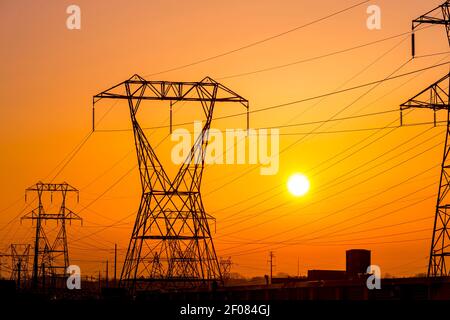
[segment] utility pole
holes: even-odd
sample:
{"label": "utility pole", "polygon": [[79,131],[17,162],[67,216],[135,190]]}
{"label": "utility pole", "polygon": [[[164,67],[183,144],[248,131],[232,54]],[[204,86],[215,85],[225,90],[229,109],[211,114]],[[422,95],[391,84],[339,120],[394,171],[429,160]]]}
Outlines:
{"label": "utility pole", "polygon": [[[33,287],[37,288],[39,276],[45,279],[45,273],[48,272],[50,277],[54,278],[59,277],[65,277],[67,268],[70,265],[67,241],[66,226],[66,221],[77,220],[82,220],[78,215],[66,207],[66,197],[68,193],[76,193],[79,200],[78,190],[71,186],[65,182],[59,184],[38,182],[34,185],[26,189],[25,196],[30,192],[36,192],[38,199],[38,206],[29,213],[22,217],[22,219],[29,219],[36,223],[35,230],[33,269],[32,280],[33,278]],[[58,212],[47,212],[47,206],[44,205],[44,194],[50,194],[50,202],[53,202],[53,193],[58,193],[61,199],[61,203]],[[52,220],[56,222],[58,230],[52,242],[49,237],[49,231],[44,230],[47,222]]]}
{"label": "utility pole", "polygon": [[[448,73],[407,101],[400,105],[401,123],[402,125],[402,114],[403,110],[415,108],[430,109],[434,111],[434,121],[436,126],[436,112],[442,110],[446,112],[447,123],[440,178],[435,210],[434,224],[429,259],[427,277],[433,277],[450,276],[450,271],[447,266],[450,258],[450,235],[448,230],[450,226],[450,155],[450,103],[449,99],[450,95],[450,73]],[[446,2],[416,19],[412,23],[412,32],[421,24],[437,24],[444,25],[446,29],[448,42],[450,47],[450,0]],[[415,56],[415,42],[414,33],[412,33],[412,55]],[[442,18],[435,16],[441,14]]]}
{"label": "utility pole", "polygon": [[271,251],[270,250],[269,255],[270,272],[270,284],[272,284],[273,272],[274,265],[274,261],[273,260],[275,256],[273,252]]}
{"label": "utility pole", "polygon": [[[149,81],[138,75],[132,77],[98,94],[93,97],[93,111],[96,103],[103,99],[117,99],[127,101],[132,125],[140,173],[142,191],[140,204],[123,266],[119,285],[132,291],[138,289],[144,290],[156,287],[181,287],[186,286],[207,287],[210,283],[223,282],[220,268],[213,242],[209,221],[214,218],[206,213],[200,191],[210,128],[216,103],[239,103],[247,109],[247,119],[249,105],[247,100],[228,88],[208,77],[198,82]],[[170,179],[139,123],[137,119],[138,113],[144,101],[156,103],[163,101],[170,103],[170,116],[172,120],[172,109],[180,101],[196,103],[201,106],[206,120],[190,151],[174,179]]]}

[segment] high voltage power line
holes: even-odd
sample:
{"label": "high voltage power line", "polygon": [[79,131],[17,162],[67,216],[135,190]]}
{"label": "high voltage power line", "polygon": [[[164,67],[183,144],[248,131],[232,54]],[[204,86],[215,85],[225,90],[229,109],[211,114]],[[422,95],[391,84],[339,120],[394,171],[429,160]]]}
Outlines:
{"label": "high voltage power line", "polygon": [[[403,221],[399,223],[395,223],[361,230],[341,233],[337,233],[331,234],[326,235],[327,238],[339,237],[351,235],[360,233],[364,233],[378,230],[382,230],[399,226],[407,224],[415,223],[421,221],[429,220],[433,216],[427,215],[427,216],[420,218],[408,220]],[[238,240],[223,240],[220,242],[227,243],[235,243],[244,244],[242,243],[254,244],[253,240],[248,239],[244,239],[236,237],[232,237]],[[259,244],[278,244],[281,242],[268,242],[260,241]],[[430,198],[430,196],[428,196],[419,200],[423,201]],[[408,199],[403,201],[409,202],[412,201]]]}
{"label": "high voltage power line", "polygon": [[[395,148],[392,148],[383,154],[379,156],[372,160],[376,160],[376,159],[389,153],[390,152],[398,149],[398,147],[393,147]],[[379,164],[374,166],[370,168],[363,172],[356,174],[352,177],[350,178],[361,175],[361,174],[373,169],[374,168],[382,164],[382,163]],[[349,180],[349,178],[343,181],[337,182],[336,181],[334,185],[327,185],[325,190],[330,188],[334,186],[335,185],[341,184],[343,182]],[[343,174],[336,179],[338,179],[347,175],[349,173],[345,173]],[[411,141],[416,138],[423,133],[422,133],[410,140]],[[364,164],[359,167],[361,167],[365,166],[368,162],[365,162]],[[242,210],[239,212],[245,211],[245,210],[246,209]],[[424,141],[422,144],[428,141]],[[415,145],[414,147],[410,149],[412,149],[416,147]],[[353,172],[353,170],[349,171],[349,172]],[[317,192],[321,191],[322,190],[318,190]],[[437,135],[434,136],[437,137]]]}
{"label": "high voltage power line", "polygon": [[[334,118],[354,104],[371,91],[377,86],[385,81],[383,80],[374,82],[375,86],[370,89],[358,97],[351,103],[342,108],[331,116],[329,119],[333,119]],[[207,195],[214,193],[221,189],[225,186],[236,181],[246,175],[259,168],[262,165],[257,165],[244,172],[244,173],[239,175],[230,181],[211,191]],[[308,136],[307,134],[301,138],[295,141],[280,151],[279,154],[283,153],[290,149],[303,140],[303,138]],[[411,60],[407,60],[409,61],[404,62],[389,75],[383,79],[391,77],[399,70],[407,64]],[[314,132],[322,127],[326,122],[324,122],[309,132],[309,134],[314,134]],[[285,106],[289,104],[283,104],[278,106]],[[318,97],[323,97],[328,95],[322,95]],[[337,92],[339,91],[334,91]]]}
{"label": "high voltage power line", "polygon": [[[378,239],[382,238],[402,235],[420,232],[427,231],[429,231],[429,228],[419,228],[421,229],[417,229],[410,231],[404,232],[390,233],[386,233],[382,235],[377,235],[359,238],[356,238],[344,240],[329,241],[326,243],[333,243],[345,241],[365,240],[370,239]],[[291,241],[293,242],[285,241],[273,241],[271,242],[260,242],[261,244],[268,245],[278,245],[280,244],[292,246],[293,245],[301,245],[306,243],[303,241]],[[255,244],[251,241],[246,242],[238,241],[226,241],[222,240],[222,242],[228,243],[249,244]],[[313,245],[318,243],[316,242],[309,242],[308,245],[310,244]]]}
{"label": "high voltage power line", "polygon": [[270,41],[291,33],[315,24],[321,22],[357,7],[369,2],[369,0],[366,0],[350,6],[317,19],[299,26],[271,36],[248,44],[216,55],[205,58],[186,64],[175,67],[158,72],[144,75],[144,77],[162,74],[182,69],[196,65],[219,58],[253,47]]}
{"label": "high voltage power line", "polygon": [[[449,61],[444,62],[436,64],[394,76],[389,76],[382,79],[377,80],[351,87],[340,90],[333,91],[310,97],[270,106],[262,108],[248,111],[250,114],[262,112],[281,108],[314,100],[351,91],[363,88],[374,85],[377,85],[387,81],[393,80],[407,76],[424,71],[439,67],[445,65],[449,63]],[[245,113],[239,113],[215,118],[214,120],[219,120],[246,115],[247,115],[246,111]],[[101,129],[95,131],[102,132],[110,132],[131,131],[131,129]],[[171,127],[165,124],[164,126],[144,127],[144,130],[167,128]],[[190,122],[183,122],[185,123],[172,124],[173,127],[186,125],[193,124]],[[331,121],[331,119],[328,120],[320,121],[320,123],[325,123]],[[305,125],[303,123],[297,125]],[[282,126],[278,126],[279,128],[284,127]],[[409,62],[410,60],[406,61]]]}
{"label": "high voltage power line", "polygon": [[[397,150],[408,143],[416,139],[430,130],[431,129],[426,130],[421,132],[415,136],[409,139],[405,142],[403,142],[398,145],[391,148],[379,155],[365,162],[361,165],[359,167],[353,168],[348,172],[344,173],[336,178],[334,178],[334,184],[327,186],[326,190],[335,185],[340,184],[375,168],[381,165],[385,162],[389,161],[398,156],[402,156],[404,152],[387,160],[386,160],[379,164],[375,165],[364,171],[354,175],[342,181],[336,182],[336,181],[343,177],[347,176],[349,173],[353,173],[359,169],[364,167],[390,153]],[[386,135],[382,135],[368,144],[350,154],[346,158],[350,157],[354,154],[360,152],[363,148],[367,148],[371,144],[382,139]],[[227,217],[224,222],[229,221],[231,217],[250,209],[255,206],[251,206],[241,210],[234,214]],[[411,148],[406,151],[412,150],[420,145],[429,141],[429,137],[425,141],[419,144],[416,144]],[[331,167],[331,166],[317,173],[312,177],[315,177],[322,172]],[[279,187],[284,184],[280,184],[276,186]],[[248,216],[242,218],[244,219],[248,219]],[[437,137],[439,135],[434,135],[433,138]],[[332,164],[336,166],[336,163]],[[317,191],[320,192],[320,190]]]}
{"label": "high voltage power line", "polygon": [[[447,122],[443,120],[441,121],[435,121],[437,122],[432,121],[426,122],[410,123],[402,125],[391,126],[379,127],[368,127],[362,128],[346,129],[330,131],[318,131],[314,134],[324,134],[347,133],[355,132],[372,131],[377,130],[396,129],[402,127],[419,126],[440,124],[435,126],[436,128],[444,125],[440,125]],[[279,135],[291,136],[300,135],[309,135],[309,132],[290,132],[288,133],[279,133]],[[260,135],[265,133],[257,133],[253,134],[251,133],[248,135]],[[268,135],[273,134],[269,132],[264,134]]]}
{"label": "high voltage power line", "polygon": [[[390,212],[381,215],[376,218],[372,218],[364,222],[358,223],[350,226],[343,229],[338,230],[326,235],[327,236],[331,235],[338,232],[356,227],[366,223],[369,223],[375,220],[397,212],[427,200],[434,196],[433,195],[426,198],[400,208]],[[384,204],[376,208],[362,213],[358,216],[363,216],[380,209],[390,204],[395,203],[400,200],[409,197],[409,195],[405,195],[386,204]],[[323,217],[319,218],[315,220],[290,229],[290,231],[322,220],[330,216],[335,214],[335,212],[330,215]],[[308,233],[309,235],[335,226],[341,224],[341,221],[331,226],[327,226],[313,232]],[[399,184],[389,188],[389,190],[393,188],[403,184],[412,178],[409,178]],[[417,191],[424,190],[432,186],[432,184],[425,186]],[[438,166],[435,166],[420,173],[419,175],[429,171]],[[299,236],[294,236],[288,240],[294,240],[299,238]],[[386,191],[380,191],[377,195],[384,193]],[[273,236],[269,236],[262,239],[265,240]],[[354,219],[355,217],[350,218]],[[355,204],[351,205],[354,206]]]}
{"label": "high voltage power line", "polygon": [[[364,139],[359,142],[351,146],[338,154],[339,155],[342,154],[347,151],[361,143],[365,141],[365,139]],[[313,169],[317,167],[319,167],[325,163],[326,163],[335,158],[337,155],[336,155],[331,158],[320,163],[315,167]],[[260,193],[255,196],[251,197],[254,198],[268,192],[274,189],[275,188],[272,188]],[[394,92],[393,91],[404,85],[406,82],[400,86],[396,88],[387,94]],[[394,131],[396,129],[394,129],[390,131],[389,130],[388,134]],[[378,131],[374,133],[370,136],[373,136],[378,133]],[[396,121],[394,121],[389,124],[388,125],[388,126],[394,123]],[[415,77],[416,77],[420,74],[416,74]]]}
{"label": "high voltage power line", "polygon": [[[268,248],[277,249],[285,247],[290,245],[285,244],[281,244],[279,245],[274,247],[269,245],[270,246],[262,246],[258,249],[239,250],[239,251],[228,253],[227,254],[235,256],[243,255],[252,254],[260,252],[265,252]],[[391,214],[396,213],[404,209],[409,208],[435,197],[435,194],[434,194],[422,200],[416,201],[400,208],[398,209],[393,210],[383,215],[383,217]],[[292,241],[299,237],[298,236],[287,239],[283,241]],[[365,222],[365,223],[369,223],[374,220],[372,219],[369,220]],[[363,223],[359,223],[357,226],[362,225]],[[428,185],[432,187],[432,184]]]}
{"label": "high voltage power line", "polygon": [[[377,177],[381,174],[389,171],[400,166],[409,161],[422,155],[426,152],[436,147],[440,144],[436,144],[431,147],[412,156],[384,170],[380,173],[377,173],[366,179],[363,182],[366,182]],[[258,223],[254,224],[248,227],[245,227],[231,233],[236,233],[249,230],[271,222],[275,219],[271,219]],[[356,205],[372,199],[372,196],[360,200],[352,205],[339,210],[332,214],[333,215],[337,213],[342,212]],[[274,235],[270,235],[264,238],[270,238],[280,234],[284,235],[291,230],[299,229],[299,226],[294,226],[294,227]],[[298,211],[298,207],[293,211],[277,216],[276,219],[279,219],[294,213]],[[362,182],[357,182],[349,187],[345,188],[344,191],[347,191],[356,187],[360,186]],[[437,166],[434,166],[413,176],[416,177],[431,170]],[[281,206],[278,205],[258,213],[260,214],[266,211],[275,210]],[[303,207],[303,209],[311,206],[323,200],[313,202]],[[394,187],[389,187],[391,188],[386,188],[378,194],[382,194],[392,189]],[[412,180],[409,178],[400,183],[396,184],[395,187],[399,187],[402,183]],[[315,222],[325,219],[326,218],[320,218],[319,220],[315,220]]]}
{"label": "high voltage power line", "polygon": [[[313,170],[325,164],[339,156],[345,153],[355,147],[367,140],[369,138],[376,135],[378,131],[374,133],[373,133],[368,137],[363,139],[347,148],[335,155],[328,159],[321,162],[313,168],[310,170]],[[215,212],[223,211],[227,211],[230,208],[236,205],[242,204],[242,202],[247,202],[248,200],[256,198],[279,187],[284,184],[280,184],[275,187],[276,188],[271,188],[252,196],[248,199],[241,201],[236,204],[231,205],[216,211]],[[405,82],[399,86],[396,87],[376,100],[370,103],[369,105],[373,104],[406,84],[409,80]],[[394,120],[387,125],[388,126],[389,126],[396,122]],[[418,77],[421,73],[417,73],[413,78],[414,78]],[[394,130],[390,130],[387,134],[394,132]],[[381,137],[377,139],[377,140],[381,139]],[[320,103],[322,100],[318,102]],[[362,69],[365,70],[366,68]]]}
{"label": "high voltage power line", "polygon": [[[233,78],[252,75],[256,74],[275,70],[314,61],[344,53],[367,47],[390,40],[407,35],[406,40],[411,35],[411,31],[401,33],[381,39],[369,42],[363,44],[332,52],[312,57],[299,60],[293,62],[260,69],[226,76],[219,77],[216,79],[220,80]],[[418,56],[415,58],[422,58],[449,53],[450,52],[442,52],[426,55]],[[420,31],[432,26],[428,26],[416,31]]]}

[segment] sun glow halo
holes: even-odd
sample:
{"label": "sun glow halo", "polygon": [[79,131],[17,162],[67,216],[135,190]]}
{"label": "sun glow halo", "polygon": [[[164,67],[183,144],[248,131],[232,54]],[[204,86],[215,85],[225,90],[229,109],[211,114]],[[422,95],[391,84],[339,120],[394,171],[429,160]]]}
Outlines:
{"label": "sun glow halo", "polygon": [[301,174],[294,174],[289,177],[287,184],[288,189],[291,194],[297,197],[305,195],[308,191],[310,187],[310,185],[309,181],[306,176],[305,176]]}

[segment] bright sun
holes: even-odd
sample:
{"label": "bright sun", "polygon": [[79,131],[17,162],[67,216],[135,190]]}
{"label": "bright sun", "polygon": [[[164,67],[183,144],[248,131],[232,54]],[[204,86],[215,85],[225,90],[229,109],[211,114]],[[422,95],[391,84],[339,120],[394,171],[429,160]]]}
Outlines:
{"label": "bright sun", "polygon": [[293,195],[299,197],[297,196],[302,196],[307,193],[310,187],[310,185],[309,181],[306,176],[305,176],[301,174],[294,174],[289,177],[287,184],[289,192]]}

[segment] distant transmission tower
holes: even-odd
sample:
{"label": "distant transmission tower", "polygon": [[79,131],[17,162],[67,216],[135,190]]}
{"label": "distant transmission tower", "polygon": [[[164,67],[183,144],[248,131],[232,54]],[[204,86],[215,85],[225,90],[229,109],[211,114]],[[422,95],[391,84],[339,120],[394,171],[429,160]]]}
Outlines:
{"label": "distant transmission tower", "polygon": [[[402,111],[412,108],[421,108],[432,109],[434,113],[434,120],[436,126],[436,112],[440,110],[445,110],[447,114],[447,125],[439,187],[437,199],[433,233],[429,258],[428,273],[428,277],[450,276],[450,270],[447,265],[450,259],[450,235],[449,231],[450,223],[450,158],[449,154],[450,150],[450,109],[449,98],[450,72],[414,96],[400,106],[401,118],[402,123]],[[448,42],[450,46],[450,0],[416,19],[412,23],[412,28],[413,32],[419,25],[424,24],[440,24],[446,27]],[[414,33],[412,35],[412,55],[415,56],[415,42]],[[436,14],[442,14],[442,18],[435,17]]]}
{"label": "distant transmission tower", "polygon": [[[206,213],[202,201],[200,189],[208,139],[208,130],[211,124],[215,104],[219,102],[231,102],[243,104],[247,109],[247,126],[248,124],[248,101],[231,90],[208,77],[199,82],[148,81],[137,75],[130,78],[95,96],[94,104],[101,99],[123,99],[127,101],[130,112],[140,173],[142,190],[141,201],[132,233],[121,275],[120,286],[135,290],[143,290],[157,286],[171,287],[190,286],[203,286],[213,281],[221,281],[221,272],[214,247],[208,219],[213,218]],[[136,117],[143,100],[170,101],[170,126],[172,130],[172,106],[180,101],[197,102],[201,104],[206,120],[201,132],[195,141],[186,160],[182,165],[173,180],[169,178],[147,138]]]}
{"label": "distant transmission tower", "polygon": [[[46,280],[49,276],[51,281],[56,281],[58,277],[62,277],[66,275],[66,270],[69,265],[69,258],[66,229],[66,220],[82,220],[78,215],[66,207],[66,195],[71,192],[78,194],[78,190],[66,183],[56,184],[39,182],[25,190],[27,195],[28,192],[37,192],[38,206],[21,219],[31,219],[35,224],[35,235],[32,279],[34,288],[39,285],[39,278],[41,282],[44,286]],[[50,201],[53,202],[53,193],[58,193],[62,197],[58,212],[47,212],[47,208],[44,205],[44,201],[43,197],[44,193],[50,194]],[[49,233],[45,228],[48,220],[54,220],[57,225],[56,237],[51,241]]]}
{"label": "distant transmission tower", "polygon": [[29,260],[31,244],[11,244],[11,255],[12,265],[11,280],[16,281],[18,288],[23,287],[22,283],[26,285],[29,279]]}
{"label": "distant transmission tower", "polygon": [[223,280],[225,281],[230,280],[231,276],[232,261],[231,257],[226,258],[228,259],[222,258],[220,258],[219,263],[222,276]]}

